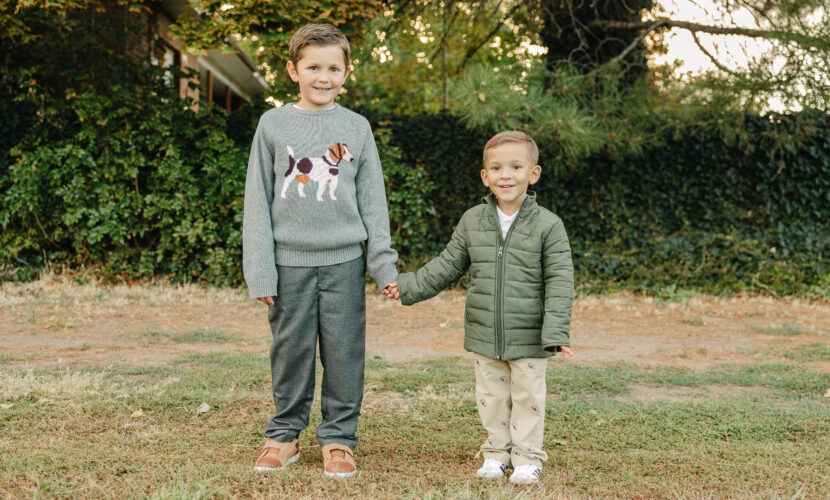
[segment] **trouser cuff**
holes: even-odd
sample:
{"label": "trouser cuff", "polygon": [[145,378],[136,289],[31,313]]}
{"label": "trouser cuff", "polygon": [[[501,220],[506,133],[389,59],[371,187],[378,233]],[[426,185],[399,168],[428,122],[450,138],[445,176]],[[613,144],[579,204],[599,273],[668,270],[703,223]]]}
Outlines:
{"label": "trouser cuff", "polygon": [[513,454],[511,457],[511,464],[514,468],[523,465],[533,465],[542,468],[542,460],[536,458],[520,455]]}
{"label": "trouser cuff", "polygon": [[358,439],[356,437],[351,439],[337,438],[322,438],[318,437],[317,439],[319,444],[321,447],[332,444],[339,444],[347,446],[353,451],[354,451],[358,443]]}
{"label": "trouser cuff", "polygon": [[299,432],[287,432],[282,430],[278,430],[274,431],[266,429],[264,432],[264,436],[269,439],[279,442],[290,442],[299,438]]}
{"label": "trouser cuff", "polygon": [[511,457],[509,453],[505,451],[489,450],[480,449],[478,453],[474,456],[477,458],[481,455],[485,460],[490,459],[495,460],[506,465],[511,465]]}

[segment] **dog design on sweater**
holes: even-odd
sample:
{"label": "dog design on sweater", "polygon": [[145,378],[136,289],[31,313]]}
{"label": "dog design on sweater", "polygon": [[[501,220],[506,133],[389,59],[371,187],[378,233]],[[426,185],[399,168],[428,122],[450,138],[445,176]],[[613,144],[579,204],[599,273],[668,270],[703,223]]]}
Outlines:
{"label": "dog design on sweater", "polygon": [[347,145],[342,143],[337,143],[329,148],[324,156],[311,158],[305,157],[295,161],[294,153],[291,147],[286,147],[289,157],[289,167],[286,172],[281,192],[281,198],[286,198],[286,190],[293,180],[298,181],[298,192],[301,197],[305,197],[304,186],[310,181],[315,181],[318,185],[316,196],[318,201],[323,201],[323,195],[326,185],[329,184],[329,195],[331,200],[337,200],[335,193],[338,182],[339,165],[341,161],[352,162],[353,158]]}

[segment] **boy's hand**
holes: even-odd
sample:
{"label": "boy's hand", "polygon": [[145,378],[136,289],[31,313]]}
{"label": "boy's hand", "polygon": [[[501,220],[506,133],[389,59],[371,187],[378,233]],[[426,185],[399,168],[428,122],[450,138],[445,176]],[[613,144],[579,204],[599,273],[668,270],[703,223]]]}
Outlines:
{"label": "boy's hand", "polygon": [[397,282],[393,282],[381,291],[382,294],[391,299],[396,300],[400,300],[400,295],[398,287]]}
{"label": "boy's hand", "polygon": [[562,354],[563,359],[574,356],[574,354],[569,347],[565,346],[559,346],[559,349]]}
{"label": "boy's hand", "polygon": [[273,298],[269,296],[270,297],[262,297],[255,299],[269,306],[273,306],[274,302]]}

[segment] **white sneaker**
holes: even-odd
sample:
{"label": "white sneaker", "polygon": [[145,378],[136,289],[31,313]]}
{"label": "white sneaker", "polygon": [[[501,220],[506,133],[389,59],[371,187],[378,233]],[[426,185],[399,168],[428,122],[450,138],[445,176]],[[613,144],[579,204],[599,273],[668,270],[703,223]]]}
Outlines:
{"label": "white sneaker", "polygon": [[505,471],[506,465],[494,459],[485,459],[483,466],[477,471],[477,476],[481,478],[492,479],[502,477]]}
{"label": "white sneaker", "polygon": [[514,468],[514,470],[509,479],[510,482],[514,484],[528,485],[537,483],[542,472],[541,468],[534,465],[527,464],[525,465],[520,465]]}

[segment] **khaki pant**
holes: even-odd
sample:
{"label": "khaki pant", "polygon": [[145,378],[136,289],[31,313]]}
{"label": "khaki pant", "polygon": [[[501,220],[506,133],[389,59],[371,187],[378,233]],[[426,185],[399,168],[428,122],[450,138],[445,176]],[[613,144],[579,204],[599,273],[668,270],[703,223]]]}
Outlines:
{"label": "khaki pant", "polygon": [[545,374],[547,358],[522,358],[508,361],[494,360],[474,353],[477,405],[480,418],[488,436],[480,450],[485,459],[494,459],[514,467],[528,464],[541,466],[541,462],[547,460],[547,455],[543,450],[546,391]]}

